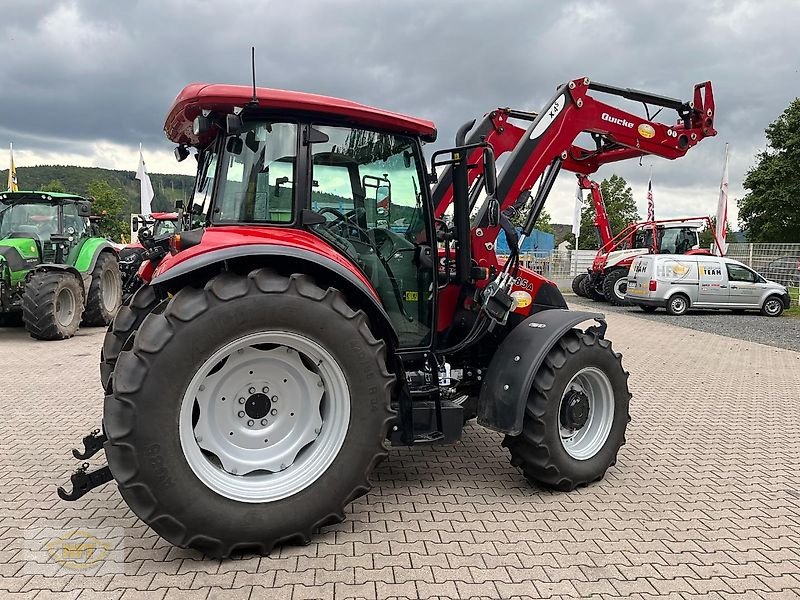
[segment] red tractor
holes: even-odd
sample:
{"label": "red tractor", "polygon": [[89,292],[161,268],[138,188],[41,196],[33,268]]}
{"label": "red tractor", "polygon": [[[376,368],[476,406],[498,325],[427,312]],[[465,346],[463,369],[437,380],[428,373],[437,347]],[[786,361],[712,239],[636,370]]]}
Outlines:
{"label": "red tractor", "polygon": [[[636,256],[653,253],[668,254],[711,254],[709,250],[700,247],[699,230],[704,225],[713,233],[714,227],[709,217],[689,217],[640,222],[632,224],[613,237],[604,201],[598,184],[584,175],[578,175],[578,184],[583,189],[589,189],[595,212],[594,224],[601,245],[588,272],[579,274],[572,280],[572,289],[577,295],[598,301],[607,300],[616,306],[626,306],[630,304],[625,298],[628,272]],[[714,236],[716,251],[722,254],[719,244]]]}
{"label": "red tractor", "polygon": [[[254,87],[194,84],[181,91],[166,119],[165,132],[183,158],[194,148],[199,158],[192,214],[206,225],[174,235],[162,260],[144,262],[139,274],[145,283],[121,310],[105,340],[102,379],[106,392],[102,431],[85,437],[81,460],[104,448],[108,465],[90,472],[83,468],[72,475],[73,490],[58,493],[70,500],[113,478],[129,507],[167,541],[221,557],[240,550],[267,552],[277,543],[309,540],[316,528],[342,520],[347,504],[370,489],[370,473],[387,452],[386,443],[413,445],[457,442],[468,418],[503,434],[512,462],[535,484],[566,491],[599,480],[615,462],[629,422],[627,374],[608,340],[602,313],[569,311],[556,285],[519,266],[518,252],[500,264],[493,248],[507,208],[530,196],[530,189],[539,181],[521,236],[529,235],[560,168],[588,174],[605,162],[653,154],[677,159],[703,138],[715,134],[711,83],[697,85],[691,103],[577,79],[560,86],[539,116],[501,108],[459,129],[455,147],[434,152],[428,170],[421,147],[438,133],[432,122],[329,97]],[[672,126],[651,121],[595,100],[592,90],[676,109],[681,120]],[[595,148],[586,149],[572,143],[584,131],[594,136]],[[495,154],[510,153],[499,179],[495,175]],[[508,122],[509,117],[529,121],[524,128]]]}

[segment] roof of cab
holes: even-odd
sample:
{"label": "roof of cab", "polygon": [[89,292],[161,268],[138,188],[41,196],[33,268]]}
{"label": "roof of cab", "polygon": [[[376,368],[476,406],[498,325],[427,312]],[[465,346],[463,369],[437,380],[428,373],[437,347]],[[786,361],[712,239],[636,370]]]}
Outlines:
{"label": "roof of cab", "polygon": [[[419,136],[426,141],[435,141],[437,132],[434,122],[380,109],[343,99],[307,93],[266,88],[256,88],[256,96],[259,108],[280,111],[314,113],[327,116],[341,117],[345,120],[359,125]],[[232,112],[235,107],[245,107],[253,98],[253,88],[245,86],[220,84],[193,83],[183,89],[172,104],[165,121],[164,130],[168,138],[175,143],[191,145],[203,144],[206,140],[194,135],[192,131],[193,120],[204,109],[226,113]]]}
{"label": "roof of cab", "polygon": [[49,202],[55,200],[61,200],[84,201],[88,199],[75,194],[68,193],[37,191],[5,191],[0,194],[0,201],[9,200],[27,200],[33,202],[39,201],[44,202]]}

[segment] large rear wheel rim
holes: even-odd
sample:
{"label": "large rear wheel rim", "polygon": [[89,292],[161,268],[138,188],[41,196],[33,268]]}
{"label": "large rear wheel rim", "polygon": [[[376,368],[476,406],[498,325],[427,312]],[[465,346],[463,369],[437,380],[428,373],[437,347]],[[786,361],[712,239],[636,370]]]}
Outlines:
{"label": "large rear wheel rim", "polygon": [[179,422],[180,442],[189,467],[204,484],[216,493],[233,500],[254,503],[272,502],[294,495],[316,482],[332,464],[344,444],[350,421],[350,392],[343,370],[331,354],[317,342],[297,333],[270,331],[243,336],[223,346],[201,365],[190,382],[182,401]]}
{"label": "large rear wheel rim", "polygon": [[627,289],[627,282],[625,277],[623,276],[616,281],[614,285],[614,293],[619,301],[624,301]]}
{"label": "large rear wheel rim", "polygon": [[67,287],[63,287],[58,292],[56,296],[55,313],[56,319],[62,327],[69,327],[72,323],[74,319],[76,307],[76,300],[73,291]]}
{"label": "large rear wheel rim", "polygon": [[595,367],[584,367],[575,374],[565,388],[559,407],[560,438],[564,450],[575,460],[588,460],[597,454],[604,446],[609,436],[614,420],[614,397],[612,385],[607,375],[601,370]]}
{"label": "large rear wheel rim", "polygon": [[121,281],[120,276],[111,269],[107,269],[102,272],[100,280],[101,290],[101,300],[106,311],[111,312],[118,306],[121,296]]}

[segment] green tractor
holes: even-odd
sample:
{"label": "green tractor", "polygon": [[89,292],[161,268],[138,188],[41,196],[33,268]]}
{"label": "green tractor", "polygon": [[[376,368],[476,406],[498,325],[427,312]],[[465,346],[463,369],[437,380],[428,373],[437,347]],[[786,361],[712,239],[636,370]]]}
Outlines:
{"label": "green tractor", "polygon": [[96,236],[94,224],[90,220],[91,202],[73,194],[21,191],[0,193],[0,319],[7,322],[21,317],[31,337],[46,340],[58,340],[73,337],[81,323],[91,326],[106,326],[113,318],[121,302],[121,278],[115,249],[106,239]]}

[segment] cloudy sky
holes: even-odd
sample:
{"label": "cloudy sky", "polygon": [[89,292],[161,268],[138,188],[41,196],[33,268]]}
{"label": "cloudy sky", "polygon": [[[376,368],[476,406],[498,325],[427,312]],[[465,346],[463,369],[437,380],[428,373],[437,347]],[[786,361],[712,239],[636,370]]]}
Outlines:
{"label": "cloudy sky", "polygon": [[[657,217],[714,213],[725,142],[731,142],[730,196],[741,196],[744,175],[765,143],[763,131],[800,92],[800,46],[797,42],[800,1],[707,1],[567,2],[440,0],[403,1],[133,0],[4,0],[0,40],[0,146],[13,141],[17,165],[74,164],[134,170],[140,141],[151,172],[188,172],[190,161],[177,165],[162,132],[164,115],[178,91],[190,81],[249,83],[249,46],[256,45],[259,85],[339,96],[436,121],[441,145],[450,143],[458,125],[499,105],[538,111],[559,83],[584,75],[594,80],[690,100],[693,83],[711,79],[714,85],[719,136],[704,141],[681,160],[645,159],[601,168],[598,179],[617,173],[629,180],[643,215],[648,175],[652,167]],[[556,222],[570,222],[574,189],[573,176],[564,173],[547,205]],[[631,111],[641,111],[641,105],[629,104]]]}

